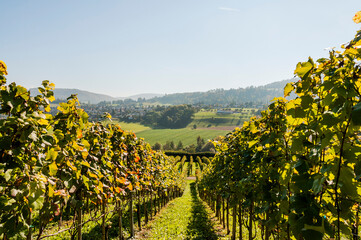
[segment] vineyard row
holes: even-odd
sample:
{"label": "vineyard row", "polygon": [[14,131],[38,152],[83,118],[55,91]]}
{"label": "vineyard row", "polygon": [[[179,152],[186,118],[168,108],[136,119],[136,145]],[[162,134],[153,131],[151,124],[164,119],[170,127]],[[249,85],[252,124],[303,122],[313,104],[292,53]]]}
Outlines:
{"label": "vineyard row", "polygon": [[[133,215],[133,202],[135,198],[137,208],[142,202],[147,222],[149,213],[154,213],[169,200],[182,194],[185,177],[175,168],[174,159],[151,149],[149,145],[133,133],[124,131],[117,125],[105,125],[100,122],[89,122],[87,113],[80,107],[76,96],[69,97],[67,103],[60,103],[56,116],[47,113],[50,111],[50,102],[54,100],[54,85],[45,80],[39,88],[39,94],[32,97],[27,89],[14,83],[7,84],[5,76],[7,72],[5,63],[0,60],[0,112],[2,117],[0,121],[0,239],[40,239],[51,236],[43,234],[57,223],[60,227],[63,221],[72,222],[72,226],[62,231],[68,230],[72,239],[82,239],[82,226],[89,220],[96,221],[102,218],[102,239],[106,238],[106,221],[110,210],[119,215],[119,239],[123,238],[121,219],[126,204],[132,217]],[[131,216],[130,235],[134,236],[133,219]],[[105,118],[111,117],[106,113]]]}
{"label": "vineyard row", "polygon": [[321,58],[314,62],[310,57],[307,62],[298,63],[295,72],[298,81],[286,85],[284,90],[285,98],[293,94],[293,99],[280,98],[274,99],[267,110],[263,111],[261,117],[252,119],[216,143],[217,153],[213,160],[203,172],[198,188],[201,196],[214,210],[219,217],[223,199],[231,205],[233,218],[233,239],[236,238],[236,221],[239,217],[239,239],[242,239],[242,225],[248,230],[248,239],[254,239],[256,232],[264,239],[340,239],[345,236],[349,239],[359,239],[361,191],[361,134],[360,130],[361,120],[361,30],[352,41],[342,46],[342,51],[330,50],[328,58]]}

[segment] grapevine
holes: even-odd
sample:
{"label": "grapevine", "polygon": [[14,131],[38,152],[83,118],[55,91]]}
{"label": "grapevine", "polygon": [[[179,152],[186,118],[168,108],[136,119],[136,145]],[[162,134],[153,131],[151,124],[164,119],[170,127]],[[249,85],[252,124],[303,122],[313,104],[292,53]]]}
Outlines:
{"label": "grapevine", "polygon": [[[126,201],[131,208],[135,200],[137,207],[143,202],[144,208],[146,201],[164,206],[165,202],[180,195],[184,184],[183,179],[173,165],[172,159],[159,152],[153,151],[148,144],[131,132],[124,131],[117,125],[105,125],[100,122],[89,122],[87,113],[81,108],[76,96],[72,96],[58,106],[58,112],[55,116],[49,115],[51,101],[55,100],[53,92],[54,84],[43,80],[42,87],[38,88],[39,94],[32,97],[27,89],[14,83],[7,84],[5,76],[7,72],[5,63],[1,61],[0,88],[0,112],[3,117],[0,122],[0,236],[4,239],[42,239],[49,222],[58,221],[61,226],[62,219],[73,216],[75,226],[69,229],[71,236],[81,239],[84,214],[101,211],[103,239],[106,234],[106,210],[111,206],[117,206],[120,220]],[[131,235],[134,235],[133,223],[131,225]],[[150,208],[150,215],[157,209]],[[122,237],[121,224],[119,235]]]}
{"label": "grapevine", "polygon": [[[264,239],[321,239],[325,237],[337,239],[348,236],[358,239],[360,195],[361,191],[360,179],[361,173],[360,157],[361,149],[360,139],[361,111],[361,67],[359,63],[361,59],[361,30],[352,41],[342,46],[342,51],[330,50],[328,58],[322,58],[315,61],[311,58],[302,63],[298,63],[295,72],[299,81],[285,85],[285,98],[292,93],[297,97],[290,100],[283,98],[274,99],[260,118],[253,118],[215,144],[217,148],[217,155],[204,171],[198,186],[202,197],[214,208],[218,217],[219,201],[223,198],[229,199],[234,212],[234,219],[239,218],[240,232],[242,232],[242,224],[248,231],[248,239],[254,239],[257,230]],[[236,232],[234,227],[232,239],[235,239]]]}

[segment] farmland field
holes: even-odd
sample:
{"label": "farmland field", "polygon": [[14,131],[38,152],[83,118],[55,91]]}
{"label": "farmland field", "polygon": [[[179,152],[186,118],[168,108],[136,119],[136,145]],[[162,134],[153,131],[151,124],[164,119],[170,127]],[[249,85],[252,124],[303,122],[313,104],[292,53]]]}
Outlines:
{"label": "farmland field", "polygon": [[213,139],[218,136],[223,136],[230,131],[226,130],[220,129],[222,130],[212,129],[193,129],[189,128],[173,129],[153,129],[149,127],[142,125],[138,123],[128,123],[122,122],[112,121],[112,123],[116,123],[120,125],[123,130],[131,131],[137,134],[137,136],[145,139],[145,141],[153,145],[157,142],[163,145],[168,141],[172,141],[177,144],[181,140],[184,146],[190,145],[196,143],[196,138],[199,136],[205,140]]}
{"label": "farmland field", "polygon": [[111,123],[118,124],[122,129],[127,131],[131,131],[135,133],[137,133],[141,131],[150,130],[151,130],[151,128],[138,123],[130,123],[115,121],[109,122],[111,121],[105,121],[105,123]]}
{"label": "farmland field", "polygon": [[181,129],[153,129],[137,132],[137,136],[145,139],[145,141],[153,145],[157,142],[164,145],[168,141],[172,141],[177,144],[181,140],[184,146],[194,144],[196,143],[196,137],[201,136],[204,140],[212,139],[218,136],[223,136],[230,131],[224,130],[220,130],[198,129],[183,128]]}
{"label": "farmland field", "polygon": [[[207,141],[215,138],[218,136],[223,136],[234,129],[235,127],[240,126],[253,115],[258,109],[244,108],[238,112],[230,114],[219,114],[215,109],[206,111],[204,110],[197,112],[194,116],[193,120],[186,128],[176,129],[152,129],[151,127],[145,126],[139,123],[130,123],[114,121],[114,119],[112,122],[120,125],[122,129],[136,133],[138,137],[142,137],[153,146],[157,142],[163,145],[168,141],[172,141],[177,144],[181,140],[184,146],[196,144],[196,138],[199,136]],[[234,111],[238,109],[230,109]],[[196,129],[192,128],[196,125]]]}
{"label": "farmland field", "polygon": [[[239,112],[232,113],[226,114],[219,114],[215,109],[206,111],[205,110],[195,113],[193,120],[188,126],[189,127],[194,127],[192,126],[196,124],[197,128],[208,128],[224,126],[240,126],[242,125],[244,121],[248,120],[251,116],[254,116],[254,114],[258,109],[243,108],[242,110],[238,109]],[[231,109],[233,111],[237,109]]]}

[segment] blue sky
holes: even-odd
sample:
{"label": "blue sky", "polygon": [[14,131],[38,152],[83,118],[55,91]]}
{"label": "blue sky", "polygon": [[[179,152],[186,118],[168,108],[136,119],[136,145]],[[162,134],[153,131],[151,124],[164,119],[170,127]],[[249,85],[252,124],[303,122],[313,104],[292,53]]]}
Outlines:
{"label": "blue sky", "polygon": [[59,88],[76,88],[119,97],[142,93],[165,93],[203,91],[218,88],[225,89],[260,85],[291,78],[297,62],[307,60],[308,56],[315,58],[328,56],[325,48],[338,47],[352,38],[361,25],[354,24],[351,17],[361,9],[360,1],[312,0],[295,1],[291,0],[256,0],[252,1],[230,0],[97,0],[64,0],[60,1],[38,0],[9,1],[0,0],[2,30],[0,36],[0,57],[8,66],[8,81],[17,83],[27,87],[38,87],[42,80],[48,79]]}

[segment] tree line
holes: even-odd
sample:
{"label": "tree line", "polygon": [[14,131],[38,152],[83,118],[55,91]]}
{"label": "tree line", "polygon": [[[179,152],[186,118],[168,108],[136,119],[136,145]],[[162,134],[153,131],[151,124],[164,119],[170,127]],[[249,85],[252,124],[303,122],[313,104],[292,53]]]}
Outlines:
{"label": "tree line", "polygon": [[215,152],[215,148],[213,143],[211,142],[207,142],[200,136],[198,136],[196,140],[196,144],[192,144],[188,146],[184,146],[181,140],[176,144],[175,145],[174,141],[168,141],[163,145],[157,142],[151,147],[155,150],[159,150],[170,151],[174,150],[175,151],[184,151],[189,153],[208,152]]}
{"label": "tree line", "polygon": [[190,105],[177,105],[175,106],[160,106],[150,111],[146,112],[144,116],[141,118],[140,122],[145,125],[151,126],[157,128],[185,128],[188,124],[192,122],[192,118],[197,110],[196,108]]}

